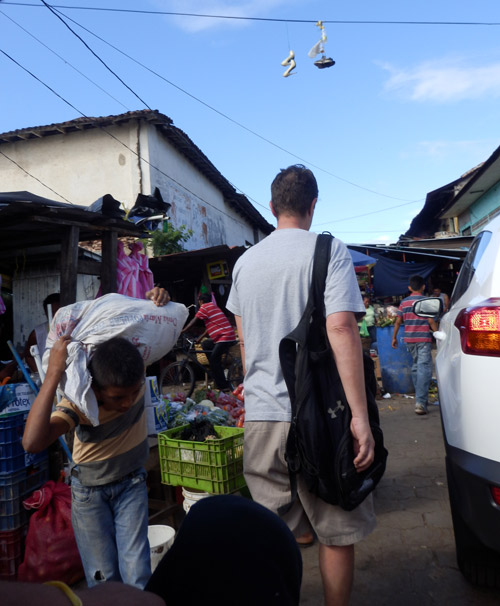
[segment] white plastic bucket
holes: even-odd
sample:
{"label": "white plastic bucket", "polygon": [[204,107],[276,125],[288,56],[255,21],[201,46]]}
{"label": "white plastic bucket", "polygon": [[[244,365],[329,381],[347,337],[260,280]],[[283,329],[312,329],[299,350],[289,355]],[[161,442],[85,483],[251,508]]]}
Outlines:
{"label": "white plastic bucket", "polygon": [[198,501],[204,498],[211,496],[211,494],[207,492],[187,490],[184,486],[182,489],[182,494],[184,498],[183,504],[183,508],[187,514],[188,513],[192,505],[193,505]]}
{"label": "white plastic bucket", "polygon": [[151,570],[153,572],[162,558],[171,546],[173,543],[175,536],[175,529],[166,525],[152,525],[148,527],[148,538],[150,547],[151,565]]}

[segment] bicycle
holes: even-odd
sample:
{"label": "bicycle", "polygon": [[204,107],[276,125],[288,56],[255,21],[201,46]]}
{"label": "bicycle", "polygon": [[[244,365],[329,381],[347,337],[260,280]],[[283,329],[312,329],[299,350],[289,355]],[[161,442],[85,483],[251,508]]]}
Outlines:
{"label": "bicycle", "polygon": [[[201,371],[205,376],[207,385],[209,378],[213,378],[207,359],[207,364],[201,363],[197,357],[205,355],[204,351],[195,349],[195,340],[190,338],[185,335],[181,335],[173,352],[177,355],[178,359],[167,366],[161,371],[159,379],[159,389],[161,394],[174,393],[184,393],[186,397],[190,397],[195,389],[196,381],[196,370]],[[222,363],[226,373],[227,379],[234,388],[243,381],[243,373],[241,359],[233,356],[229,351],[222,356]]]}

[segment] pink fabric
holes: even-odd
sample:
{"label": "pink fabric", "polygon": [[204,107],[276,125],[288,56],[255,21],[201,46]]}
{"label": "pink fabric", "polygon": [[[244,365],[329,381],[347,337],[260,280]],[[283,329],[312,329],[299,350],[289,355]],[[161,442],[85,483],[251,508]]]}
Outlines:
{"label": "pink fabric", "polygon": [[[142,251],[144,246],[139,241],[130,246],[130,255],[126,254],[123,242],[119,240],[117,250],[117,293],[127,296],[140,299],[144,299],[146,293],[154,287],[153,274],[149,268],[147,256]],[[100,288],[96,298],[102,295]]]}
{"label": "pink fabric", "polygon": [[136,242],[130,246],[130,258],[135,259],[139,267],[139,281],[143,290],[144,294],[154,288],[154,279],[152,271],[149,269],[148,258],[143,252],[143,246],[141,242]]}

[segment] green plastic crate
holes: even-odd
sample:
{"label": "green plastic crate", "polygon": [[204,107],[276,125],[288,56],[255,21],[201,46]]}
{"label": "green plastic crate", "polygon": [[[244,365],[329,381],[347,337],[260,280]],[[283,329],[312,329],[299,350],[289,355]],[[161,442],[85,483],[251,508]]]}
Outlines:
{"label": "green plastic crate", "polygon": [[213,494],[222,494],[234,492],[244,487],[245,483],[243,475],[243,449],[244,429],[221,426],[215,426],[215,431],[219,439],[207,440],[204,443],[178,439],[186,425],[158,433],[158,441],[161,477],[161,483],[195,489]]}

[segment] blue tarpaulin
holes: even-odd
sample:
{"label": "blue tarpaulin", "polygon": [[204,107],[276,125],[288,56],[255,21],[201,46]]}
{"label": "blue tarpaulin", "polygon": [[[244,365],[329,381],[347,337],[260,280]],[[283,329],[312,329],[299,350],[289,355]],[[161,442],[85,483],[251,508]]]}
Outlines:
{"label": "blue tarpaulin", "polygon": [[377,263],[377,259],[364,254],[355,250],[348,248],[350,254],[353,261],[354,266],[356,267],[373,265],[373,264]]}
{"label": "blue tarpaulin", "polygon": [[374,276],[373,280],[374,290],[374,296],[379,297],[390,296],[409,295],[408,284],[410,276],[417,274],[425,278],[429,276],[437,266],[437,262],[418,263],[408,262],[402,262],[376,255],[377,263],[374,268]]}

